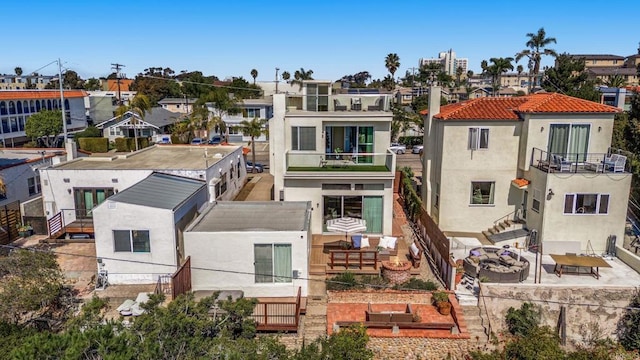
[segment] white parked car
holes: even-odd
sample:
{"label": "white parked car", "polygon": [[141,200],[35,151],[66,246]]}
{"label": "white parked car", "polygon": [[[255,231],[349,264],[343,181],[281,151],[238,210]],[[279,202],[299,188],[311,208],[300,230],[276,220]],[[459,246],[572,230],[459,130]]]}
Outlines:
{"label": "white parked car", "polygon": [[422,152],[423,150],[423,145],[414,145],[412,148],[412,153],[414,154],[418,154]]}
{"label": "white parked car", "polygon": [[396,143],[391,143],[389,149],[397,154],[404,154],[406,151],[406,146],[402,144]]}

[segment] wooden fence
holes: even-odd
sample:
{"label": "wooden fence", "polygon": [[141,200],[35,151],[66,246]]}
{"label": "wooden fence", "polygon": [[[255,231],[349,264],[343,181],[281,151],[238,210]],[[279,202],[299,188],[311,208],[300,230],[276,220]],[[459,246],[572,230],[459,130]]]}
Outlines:
{"label": "wooden fence", "polygon": [[0,207],[0,244],[5,245],[10,243],[19,238],[18,227],[17,225],[22,222],[20,209],[20,205],[19,201],[15,201]]}
{"label": "wooden fence", "polygon": [[296,332],[299,328],[301,305],[301,288],[299,287],[295,301],[291,302],[258,302],[251,317],[256,323],[256,329],[259,331],[287,331]]}
{"label": "wooden fence", "polygon": [[172,299],[176,299],[180,295],[191,291],[191,278],[190,255],[182,265],[171,277],[171,281]]}

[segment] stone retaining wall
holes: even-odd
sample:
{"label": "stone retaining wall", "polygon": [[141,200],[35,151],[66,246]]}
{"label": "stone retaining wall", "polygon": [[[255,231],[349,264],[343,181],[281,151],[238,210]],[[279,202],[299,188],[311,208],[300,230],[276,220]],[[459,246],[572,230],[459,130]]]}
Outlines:
{"label": "stone retaining wall", "polygon": [[423,360],[462,359],[468,352],[470,348],[470,341],[466,339],[441,339],[419,338],[370,338],[367,347],[374,352],[374,359],[419,359]]}
{"label": "stone retaining wall", "polygon": [[352,291],[327,291],[328,295],[328,302],[333,303],[401,303],[424,304],[431,304],[431,292],[425,291],[409,291],[387,290],[382,291],[374,290],[356,290]]}

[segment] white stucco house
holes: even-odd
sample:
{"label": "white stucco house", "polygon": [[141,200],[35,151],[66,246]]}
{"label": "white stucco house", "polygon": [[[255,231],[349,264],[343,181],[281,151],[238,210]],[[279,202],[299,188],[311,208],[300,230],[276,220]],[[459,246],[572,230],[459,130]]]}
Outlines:
{"label": "white stucco house", "polygon": [[92,213],[95,235],[96,255],[101,263],[102,270],[108,271],[108,280],[110,284],[155,283],[160,276],[174,273],[184,261],[183,232],[187,225],[197,216],[199,209],[208,202],[206,181],[159,173],[154,173],[139,182],[111,196],[93,209]]}
{"label": "white stucco house", "polygon": [[[613,107],[556,93],[543,93],[511,98],[481,98],[440,107],[439,102],[440,96],[438,87],[431,89],[430,112],[425,120],[422,197],[428,211],[443,231],[487,232],[489,240],[499,240],[514,222],[522,225],[528,232],[535,229],[544,253],[589,252],[602,253],[611,247],[610,240],[614,235],[621,242],[624,234],[628,198],[632,175],[628,170],[628,160],[611,147],[614,117],[619,110]],[[524,244],[525,236],[515,240]]]}
{"label": "white stucco house", "polygon": [[326,230],[326,220],[347,216],[365,219],[367,223],[367,233],[380,235],[385,234],[390,235],[392,230],[393,187],[396,159],[394,153],[388,150],[391,140],[391,126],[393,115],[390,108],[391,95],[369,94],[347,94],[333,95],[330,81],[309,80],[302,84],[301,95],[273,94],[274,115],[269,121],[270,172],[274,177],[274,196],[277,201],[311,201],[312,211],[312,234],[323,234]]}
{"label": "white stucco house", "polygon": [[154,137],[161,134],[169,134],[168,128],[173,125],[181,119],[182,115],[170,111],[160,107],[155,107],[145,114],[143,119],[136,113],[129,111],[121,116],[111,118],[96,125],[98,129],[102,130],[103,136],[111,141],[121,137],[134,137],[134,128],[138,137]]}
{"label": "white stucco house", "polygon": [[93,217],[93,209],[110,197],[138,183],[155,172],[174,175],[204,181],[206,184],[209,202],[220,200],[231,200],[237,195],[244,184],[246,176],[246,168],[242,154],[242,146],[208,146],[173,145],[161,146],[157,145],[124,155],[112,155],[101,157],[86,157],[47,167],[41,170],[42,192],[45,213],[49,222],[51,235],[60,236],[66,233],[78,232],[92,234],[94,230]]}
{"label": "white stucco house", "polygon": [[303,298],[308,292],[308,256],[310,250],[311,234],[310,224],[312,211],[310,202],[217,202],[209,206],[184,232],[184,243],[185,255],[191,257],[191,277],[193,291],[208,290],[242,290],[247,297],[295,297],[300,287]]}
{"label": "white stucco house", "polygon": [[[222,119],[227,127],[226,134],[221,134],[214,129],[210,137],[214,135],[224,135],[230,143],[239,143],[251,141],[251,137],[243,133],[241,127],[242,121],[250,121],[256,118],[264,120],[263,128],[264,132],[254,140],[258,142],[267,141],[267,120],[273,116],[273,98],[270,96],[258,99],[244,99],[236,104],[238,112],[233,114],[224,113]],[[215,104],[208,104],[208,109],[212,114],[216,114]]]}

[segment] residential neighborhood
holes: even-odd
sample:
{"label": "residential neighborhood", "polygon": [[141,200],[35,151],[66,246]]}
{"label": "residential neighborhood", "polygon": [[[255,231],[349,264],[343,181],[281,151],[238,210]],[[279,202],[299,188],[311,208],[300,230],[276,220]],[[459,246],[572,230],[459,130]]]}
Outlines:
{"label": "residential neighborhood", "polygon": [[[221,46],[215,55],[204,49],[179,59],[159,56],[156,49],[133,57],[114,51],[108,59],[78,64],[70,51],[63,60],[48,47],[37,62],[9,54],[0,66],[0,325],[5,359],[139,359],[243,358],[298,359],[640,359],[640,48],[636,40],[622,35],[623,45],[604,42],[596,47],[576,40],[552,22],[548,26],[521,26],[481,51],[452,35],[408,51],[395,40],[361,48],[333,40],[333,57],[313,57],[306,44],[272,52],[257,45],[250,63]],[[186,55],[196,30],[175,47],[172,51]],[[372,60],[354,65],[345,51]],[[234,46],[252,47],[242,32]]]}

